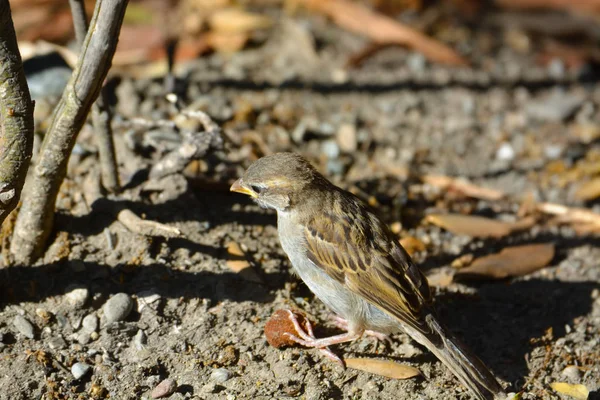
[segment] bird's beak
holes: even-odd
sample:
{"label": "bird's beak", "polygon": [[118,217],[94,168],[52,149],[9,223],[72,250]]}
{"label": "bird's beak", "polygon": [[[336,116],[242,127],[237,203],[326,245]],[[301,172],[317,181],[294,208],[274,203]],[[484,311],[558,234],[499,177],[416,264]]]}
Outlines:
{"label": "bird's beak", "polygon": [[230,188],[230,191],[245,194],[253,198],[257,198],[259,196],[255,192],[247,188],[242,185],[242,180],[241,178],[234,182]]}

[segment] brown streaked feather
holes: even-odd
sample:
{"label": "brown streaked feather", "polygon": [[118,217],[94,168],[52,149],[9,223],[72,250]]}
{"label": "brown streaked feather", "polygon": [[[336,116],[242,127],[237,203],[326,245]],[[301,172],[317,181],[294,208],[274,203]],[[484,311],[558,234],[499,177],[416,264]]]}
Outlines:
{"label": "brown streaked feather", "polygon": [[332,212],[321,212],[318,217],[304,220],[308,258],[329,275],[372,304],[377,306],[400,321],[425,334],[431,333],[431,329],[426,324],[422,314],[431,305],[431,294],[426,279],[384,224],[356,199],[353,198]]}

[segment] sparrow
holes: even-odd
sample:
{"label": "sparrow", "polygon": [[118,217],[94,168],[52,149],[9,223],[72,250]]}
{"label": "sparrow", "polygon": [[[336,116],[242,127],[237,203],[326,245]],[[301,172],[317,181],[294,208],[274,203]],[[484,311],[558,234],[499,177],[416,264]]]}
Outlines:
{"label": "sparrow", "polygon": [[327,346],[356,340],[367,332],[375,332],[386,335],[403,330],[419,343],[435,354],[477,398],[482,400],[506,398],[503,388],[484,364],[441,323],[432,305],[432,295],[426,278],[400,244],[391,231],[361,200],[331,183],[304,158],[294,153],[278,153],[258,159],[250,166],[240,179],[234,182],[230,190],[248,195],[262,207],[276,210],[279,240],[295,271],[313,293],[342,320],[348,332],[325,338],[315,338],[311,326],[306,329],[300,326],[293,313],[289,313],[299,336],[288,334],[292,340],[302,345],[319,349],[329,357],[336,359]]}

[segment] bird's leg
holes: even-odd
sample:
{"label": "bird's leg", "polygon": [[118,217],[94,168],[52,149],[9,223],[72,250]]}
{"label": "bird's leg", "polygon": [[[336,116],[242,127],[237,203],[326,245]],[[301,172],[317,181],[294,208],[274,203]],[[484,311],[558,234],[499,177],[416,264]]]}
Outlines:
{"label": "bird's leg", "polygon": [[[381,341],[390,344],[391,340],[389,336],[380,332],[375,331],[371,330],[365,330],[363,335],[368,336],[374,337],[376,340]],[[338,328],[348,332],[348,321],[345,319],[337,315],[332,315],[331,320]]]}
{"label": "bird's leg", "polygon": [[362,333],[347,332],[347,333],[326,338],[317,339],[314,335],[312,326],[308,320],[305,320],[306,329],[303,328],[292,311],[288,310],[289,314],[289,318],[299,336],[296,336],[288,332],[284,333],[286,336],[295,342],[306,347],[313,347],[319,349],[320,352],[332,360],[338,363],[345,369],[345,364],[342,359],[335,355],[327,346],[352,341],[360,338]]}

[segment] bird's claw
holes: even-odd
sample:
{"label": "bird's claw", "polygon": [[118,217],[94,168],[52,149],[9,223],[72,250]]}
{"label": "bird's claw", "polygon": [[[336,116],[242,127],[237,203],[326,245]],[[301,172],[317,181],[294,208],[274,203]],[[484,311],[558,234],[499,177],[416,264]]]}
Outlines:
{"label": "bird's claw", "polygon": [[324,356],[337,363],[344,369],[346,368],[344,361],[330,350],[328,346],[323,346],[314,335],[312,324],[305,318],[305,324],[306,328],[303,328],[294,313],[290,310],[288,310],[289,315],[289,319],[292,323],[296,331],[300,337],[294,335],[288,332],[284,333],[289,339],[303,346],[317,348]]}

